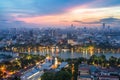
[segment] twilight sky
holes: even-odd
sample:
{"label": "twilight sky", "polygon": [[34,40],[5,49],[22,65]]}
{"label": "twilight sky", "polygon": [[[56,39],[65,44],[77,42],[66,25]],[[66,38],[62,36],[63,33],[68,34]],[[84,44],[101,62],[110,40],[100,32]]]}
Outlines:
{"label": "twilight sky", "polygon": [[84,26],[88,27],[95,26],[93,27],[100,26],[101,26],[101,23],[105,23],[108,25],[118,27],[120,26],[120,0],[1,0],[0,3],[0,27],[18,27],[23,26],[27,27],[31,26],[44,27],[42,26],[53,27],[59,27],[64,26],[62,27],[69,26],[70,24],[74,24],[76,26]]}

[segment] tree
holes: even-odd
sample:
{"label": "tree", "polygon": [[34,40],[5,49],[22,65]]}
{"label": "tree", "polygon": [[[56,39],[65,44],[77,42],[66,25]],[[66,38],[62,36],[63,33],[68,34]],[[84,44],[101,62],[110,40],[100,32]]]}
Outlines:
{"label": "tree", "polygon": [[16,76],[11,80],[20,80],[20,78]]}
{"label": "tree", "polygon": [[68,71],[60,71],[58,72],[57,72],[55,76],[55,80],[71,80],[72,76]]}
{"label": "tree", "polygon": [[63,70],[55,73],[53,72],[46,72],[41,76],[41,80],[71,80],[72,75],[67,71]]}
{"label": "tree", "polygon": [[107,62],[105,55],[102,55],[98,57],[99,59],[99,63],[101,66],[105,66],[105,65]]}
{"label": "tree", "polygon": [[0,80],[3,76],[3,73],[0,69]]}
{"label": "tree", "polygon": [[55,80],[54,77],[55,79],[55,74],[52,72],[46,72],[41,76],[41,80]]}
{"label": "tree", "polygon": [[117,62],[118,65],[120,65],[120,57]]}
{"label": "tree", "polygon": [[92,55],[89,60],[88,63],[91,64],[98,64],[99,62],[98,61],[98,57],[96,55]]}
{"label": "tree", "polygon": [[117,65],[117,58],[112,56],[109,58],[109,63],[111,67],[116,67]]}

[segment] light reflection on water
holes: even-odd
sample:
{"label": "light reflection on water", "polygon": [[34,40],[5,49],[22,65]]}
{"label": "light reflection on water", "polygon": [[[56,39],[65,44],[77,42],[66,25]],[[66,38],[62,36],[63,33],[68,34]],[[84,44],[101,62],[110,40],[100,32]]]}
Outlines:
{"label": "light reflection on water", "polygon": [[72,52],[66,51],[68,52],[62,52],[56,53],[48,52],[42,51],[44,52],[31,52],[31,54],[34,54],[45,55],[43,56],[48,55],[53,56],[57,56],[63,59],[74,58],[78,58],[83,57],[89,59],[91,55],[92,56],[94,54],[98,56],[103,55],[107,56],[106,57],[106,59],[108,59],[112,56],[119,58],[120,58],[120,53],[95,53],[91,54],[86,52],[82,53]]}
{"label": "light reflection on water", "polygon": [[97,56],[104,54],[108,60],[111,56],[113,56],[119,58],[120,56],[120,48],[118,49],[105,49],[95,48],[94,46],[82,47],[77,46],[79,47],[75,47],[68,49],[70,48],[61,48],[57,46],[34,46],[36,47],[30,46],[26,46],[28,47],[14,47],[12,48],[13,52],[23,53],[34,54],[44,55],[44,56],[48,54],[48,55],[53,56],[57,56],[64,59],[73,58],[80,58],[78,57],[90,58],[90,56],[92,56],[94,54],[99,55]]}

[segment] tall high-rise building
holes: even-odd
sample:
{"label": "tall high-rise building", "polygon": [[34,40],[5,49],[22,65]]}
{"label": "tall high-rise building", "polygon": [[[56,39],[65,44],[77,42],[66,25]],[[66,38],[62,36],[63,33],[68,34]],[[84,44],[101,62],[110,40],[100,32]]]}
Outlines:
{"label": "tall high-rise building", "polygon": [[102,28],[104,31],[106,24],[105,23],[102,23]]}
{"label": "tall high-rise building", "polygon": [[70,30],[73,30],[75,29],[75,27],[72,23],[70,28],[72,29]]}

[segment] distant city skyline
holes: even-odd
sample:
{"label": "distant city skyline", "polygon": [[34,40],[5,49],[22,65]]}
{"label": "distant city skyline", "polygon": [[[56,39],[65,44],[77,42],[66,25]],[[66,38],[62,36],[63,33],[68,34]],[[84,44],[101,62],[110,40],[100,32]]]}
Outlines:
{"label": "distant city skyline", "polygon": [[73,24],[78,27],[84,26],[87,27],[97,27],[102,26],[102,23],[106,23],[108,27],[109,26],[116,27],[120,27],[120,1],[118,0],[11,0],[4,0],[0,2],[0,28],[15,27],[54,27],[64,27],[69,26],[72,24]]}

